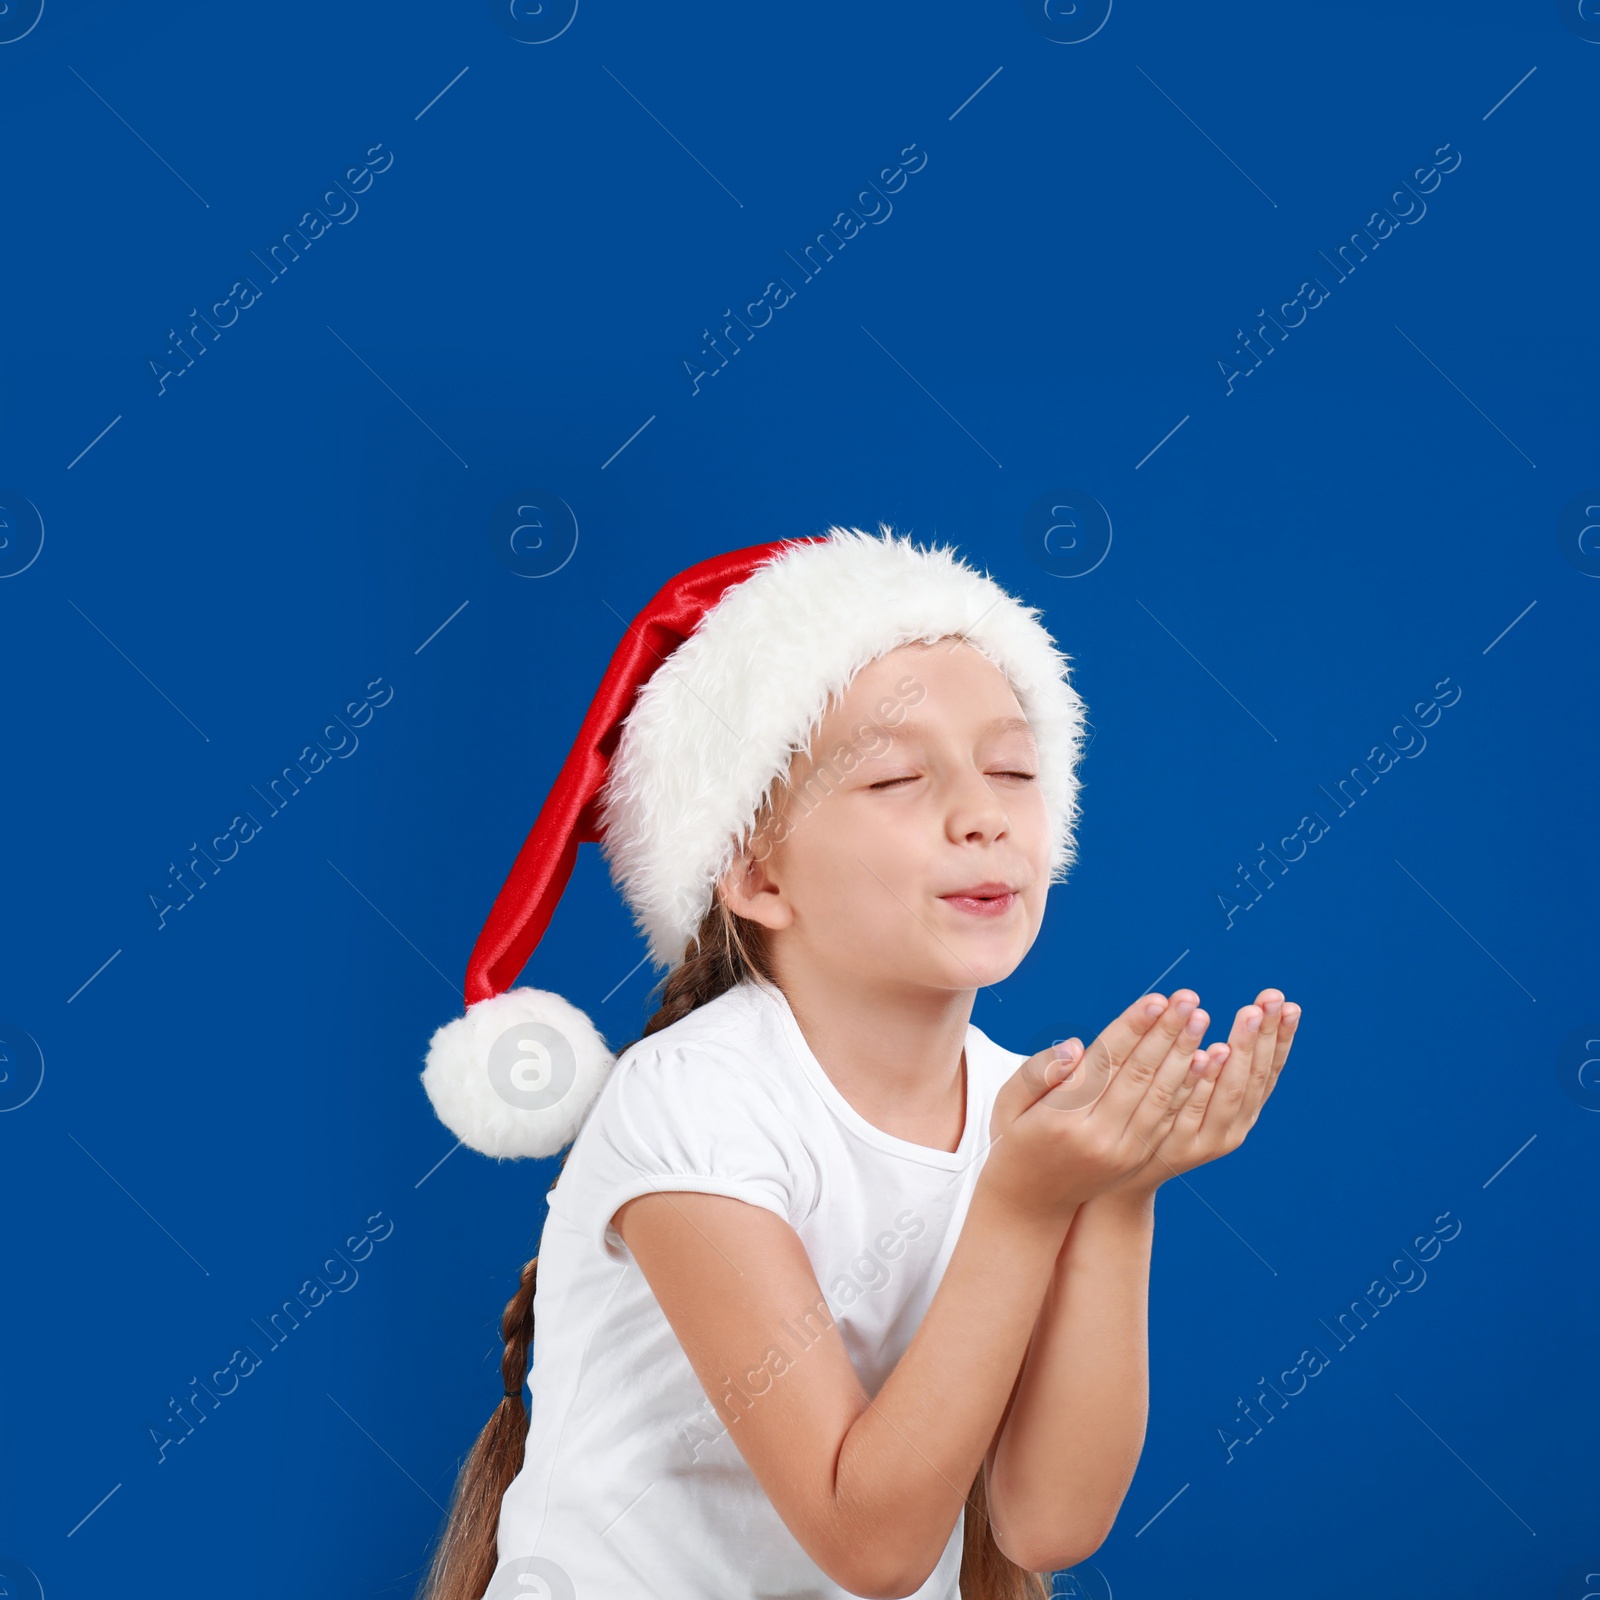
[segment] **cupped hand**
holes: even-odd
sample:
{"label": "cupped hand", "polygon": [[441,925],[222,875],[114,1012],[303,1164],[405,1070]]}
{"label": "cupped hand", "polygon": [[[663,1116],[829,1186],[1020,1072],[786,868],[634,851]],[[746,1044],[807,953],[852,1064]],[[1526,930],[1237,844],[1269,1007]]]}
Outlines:
{"label": "cupped hand", "polygon": [[1281,990],[1270,988],[1261,991],[1254,1004],[1239,1009],[1228,1041],[1196,1053],[1191,1091],[1143,1166],[1117,1179],[1106,1191],[1151,1193],[1167,1180],[1237,1149],[1256,1122],[1264,1103],[1272,1093],[1292,1047],[1302,1012],[1298,1004],[1287,1002]]}
{"label": "cupped hand", "polygon": [[1170,1000],[1148,994],[1122,1014],[1085,1049],[1076,1037],[1026,1060],[998,1094],[991,1123],[993,1146],[980,1181],[1025,1214],[1056,1217],[1139,1172],[1159,1149],[1204,1076],[1195,1066],[1199,1041],[1209,1020],[1193,990],[1178,990]]}

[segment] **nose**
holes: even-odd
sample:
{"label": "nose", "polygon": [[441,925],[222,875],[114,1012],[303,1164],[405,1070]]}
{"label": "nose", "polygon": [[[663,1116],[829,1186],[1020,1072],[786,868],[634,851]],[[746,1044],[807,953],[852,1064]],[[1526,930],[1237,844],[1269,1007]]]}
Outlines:
{"label": "nose", "polygon": [[1002,837],[1008,829],[1009,817],[1001,798],[980,770],[969,767],[951,779],[947,816],[947,836],[955,843],[990,843]]}

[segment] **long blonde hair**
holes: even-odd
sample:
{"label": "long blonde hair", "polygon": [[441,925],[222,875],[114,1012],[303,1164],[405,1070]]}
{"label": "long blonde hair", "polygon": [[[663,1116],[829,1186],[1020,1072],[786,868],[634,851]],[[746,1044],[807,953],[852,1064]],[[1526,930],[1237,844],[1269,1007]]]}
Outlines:
{"label": "long blonde hair", "polygon": [[[461,1466],[446,1520],[417,1600],[482,1600],[497,1565],[497,1530],[502,1497],[523,1463],[529,1419],[522,1398],[534,1328],[534,1302],[538,1256],[522,1268],[519,1285],[500,1321],[505,1346],[501,1366],[505,1394]],[[666,979],[659,1007],[645,1027],[642,1038],[665,1028],[754,974],[773,983],[762,927],[730,911],[717,893],[684,960]],[[999,1551],[987,1516],[984,1474],[981,1465],[966,1503],[960,1590],[963,1600],[1048,1600],[1044,1578],[1017,1566]]]}

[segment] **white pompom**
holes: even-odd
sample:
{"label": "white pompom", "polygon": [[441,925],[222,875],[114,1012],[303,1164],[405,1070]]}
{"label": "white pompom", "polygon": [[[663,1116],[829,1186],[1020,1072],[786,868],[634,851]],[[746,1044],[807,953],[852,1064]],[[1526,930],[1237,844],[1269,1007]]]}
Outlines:
{"label": "white pompom", "polygon": [[557,994],[532,988],[515,988],[469,1006],[465,1015],[442,1026],[431,1039],[421,1080],[436,1113],[445,1126],[470,1148],[495,1158],[550,1157],[572,1142],[616,1059],[587,1015]]}

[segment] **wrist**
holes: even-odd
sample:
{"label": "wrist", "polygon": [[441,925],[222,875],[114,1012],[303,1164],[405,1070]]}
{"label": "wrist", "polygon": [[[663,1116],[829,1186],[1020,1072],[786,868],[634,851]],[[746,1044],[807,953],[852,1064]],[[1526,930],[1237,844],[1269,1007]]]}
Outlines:
{"label": "wrist", "polygon": [[1042,1250],[1054,1251],[1059,1249],[1082,1203],[1077,1203],[1060,1210],[1043,1210],[1015,1198],[985,1172],[980,1174],[969,1209],[969,1218],[975,1213],[1019,1240],[1035,1244]]}
{"label": "wrist", "polygon": [[1141,1180],[1136,1178],[1101,1192],[1086,1204],[1094,1207],[1099,1213],[1112,1213],[1131,1219],[1142,1221],[1153,1218],[1156,1192],[1160,1185],[1159,1181]]}

